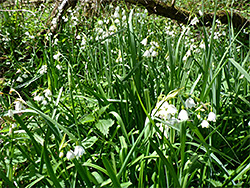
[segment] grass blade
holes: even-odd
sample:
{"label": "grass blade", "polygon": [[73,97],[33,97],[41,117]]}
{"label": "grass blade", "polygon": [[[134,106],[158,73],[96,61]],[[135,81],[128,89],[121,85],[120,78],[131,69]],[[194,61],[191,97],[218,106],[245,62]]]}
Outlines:
{"label": "grass blade", "polygon": [[105,167],[109,175],[109,176],[111,179],[113,183],[113,186],[119,188],[121,188],[119,181],[111,165],[108,160],[104,157],[103,156],[102,160]]}

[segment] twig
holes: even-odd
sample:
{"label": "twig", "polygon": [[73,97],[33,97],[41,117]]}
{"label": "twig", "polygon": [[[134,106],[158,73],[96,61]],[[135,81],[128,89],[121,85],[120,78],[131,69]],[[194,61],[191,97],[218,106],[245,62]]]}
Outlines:
{"label": "twig", "polygon": [[37,15],[33,12],[29,10],[24,9],[10,10],[4,10],[0,9],[0,12],[23,12],[21,11],[26,12],[28,12],[32,14],[34,16],[35,16]]}

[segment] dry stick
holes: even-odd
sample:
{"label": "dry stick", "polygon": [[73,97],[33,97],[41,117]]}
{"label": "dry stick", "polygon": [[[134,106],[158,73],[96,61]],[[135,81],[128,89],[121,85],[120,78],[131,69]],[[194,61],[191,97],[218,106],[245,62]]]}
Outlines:
{"label": "dry stick", "polygon": [[24,9],[10,10],[4,10],[0,9],[0,12],[28,12],[32,14],[34,16],[36,16],[36,14],[29,10]]}

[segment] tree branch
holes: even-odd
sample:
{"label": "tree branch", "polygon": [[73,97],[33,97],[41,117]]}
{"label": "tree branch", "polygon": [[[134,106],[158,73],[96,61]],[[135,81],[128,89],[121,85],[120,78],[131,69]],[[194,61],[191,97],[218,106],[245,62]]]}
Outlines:
{"label": "tree branch", "polygon": [[[174,4],[174,0],[172,1],[172,5],[168,5],[165,3],[159,0],[125,0],[125,2],[128,2],[136,5],[140,5],[146,8],[147,9],[149,13],[158,15],[169,18],[175,20],[180,23],[187,24],[188,24],[190,20],[196,16],[200,20],[199,25],[211,26],[213,21],[214,13],[204,13],[204,15],[199,15],[199,13],[192,13],[184,9],[175,7]],[[238,28],[245,27],[249,27],[250,25],[250,20],[246,18],[235,12],[232,13],[228,11],[223,11],[221,10],[216,12],[216,18],[221,21],[222,24],[228,24],[232,21],[234,27]]]}

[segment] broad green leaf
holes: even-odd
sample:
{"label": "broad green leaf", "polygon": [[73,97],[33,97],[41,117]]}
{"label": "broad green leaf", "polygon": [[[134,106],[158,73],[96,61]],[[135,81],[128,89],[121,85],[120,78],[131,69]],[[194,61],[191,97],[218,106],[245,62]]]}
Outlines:
{"label": "broad green leaf", "polygon": [[101,120],[99,120],[95,125],[100,132],[105,136],[107,137],[109,132],[109,128],[114,124],[114,121],[110,119],[105,120],[103,119]]}
{"label": "broad green leaf", "polygon": [[82,146],[86,149],[92,147],[98,139],[96,136],[92,136],[94,137],[87,138],[82,141]]}
{"label": "broad green leaf", "polygon": [[80,122],[81,124],[88,123],[95,121],[95,119],[94,115],[90,114],[89,114],[85,116],[80,120]]}

